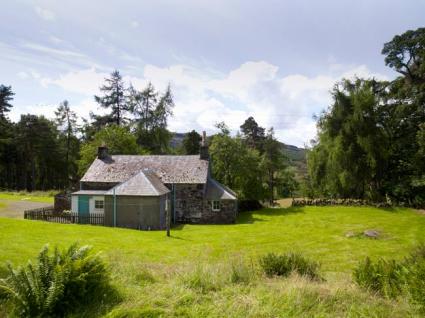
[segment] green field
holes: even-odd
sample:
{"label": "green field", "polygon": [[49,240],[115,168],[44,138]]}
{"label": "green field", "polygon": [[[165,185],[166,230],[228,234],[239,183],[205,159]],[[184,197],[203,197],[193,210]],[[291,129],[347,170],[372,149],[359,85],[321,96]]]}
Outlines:
{"label": "green field", "polygon": [[[0,264],[10,260],[15,265],[24,263],[35,256],[42,246],[47,243],[65,246],[76,241],[93,246],[96,251],[102,251],[103,256],[110,265],[114,282],[122,295],[122,299],[113,304],[102,304],[95,312],[91,311],[86,316],[110,314],[115,317],[197,316],[277,317],[299,317],[310,316],[395,317],[416,316],[416,311],[403,299],[391,301],[358,289],[351,281],[351,270],[364,256],[400,258],[404,257],[412,247],[423,240],[425,231],[425,216],[409,209],[381,209],[365,207],[305,207],[299,208],[266,209],[250,213],[242,213],[235,225],[186,225],[173,228],[171,238],[167,238],[164,232],[149,232],[82,225],[66,225],[33,221],[0,218]],[[264,277],[258,267],[258,257],[270,251],[277,252],[297,251],[320,263],[325,281],[313,283],[299,277],[269,279]],[[248,273],[248,282],[237,284],[229,282],[229,274],[236,267]],[[378,239],[345,236],[349,232],[359,233],[368,229],[378,230],[382,236]]]}
{"label": "green field", "polygon": [[54,194],[56,194],[56,192],[44,192],[38,191],[36,192],[0,192],[0,200],[21,201],[38,202],[49,203],[53,204]]}

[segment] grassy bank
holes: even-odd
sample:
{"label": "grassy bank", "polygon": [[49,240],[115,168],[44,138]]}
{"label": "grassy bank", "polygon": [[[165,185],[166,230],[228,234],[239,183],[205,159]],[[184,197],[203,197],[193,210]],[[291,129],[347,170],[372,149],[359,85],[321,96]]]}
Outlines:
{"label": "grassy bank", "polygon": [[[103,256],[110,265],[114,280],[123,297],[110,309],[106,304],[96,309],[98,315],[108,314],[114,317],[138,317],[148,314],[152,316],[213,316],[256,317],[351,316],[400,317],[417,314],[404,298],[390,301],[358,289],[351,281],[351,270],[364,256],[403,258],[413,246],[422,240],[425,229],[425,217],[409,209],[380,209],[365,207],[304,207],[299,208],[267,209],[241,215],[235,225],[185,225],[172,229],[172,238],[167,238],[164,232],[148,232],[81,225],[66,225],[23,220],[0,219],[0,263],[10,260],[15,264],[21,264],[34,257],[43,244],[47,243],[65,246],[75,241],[93,246],[95,250],[103,251]],[[258,266],[258,257],[268,252],[281,252],[297,251],[320,263],[325,282],[314,282],[295,276],[288,278],[265,278]],[[350,237],[347,233],[359,233],[368,229],[377,229],[381,234],[380,239],[370,239],[359,236]],[[94,315],[93,310],[86,315]],[[234,279],[235,275],[243,279]]]}

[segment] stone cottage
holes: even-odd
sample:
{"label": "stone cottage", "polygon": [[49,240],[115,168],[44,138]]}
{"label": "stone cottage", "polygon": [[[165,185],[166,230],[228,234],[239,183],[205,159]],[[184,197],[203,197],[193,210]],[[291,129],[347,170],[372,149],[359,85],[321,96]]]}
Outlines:
{"label": "stone cottage", "polygon": [[97,157],[80,181],[80,190],[72,194],[72,211],[84,216],[94,213],[104,213],[105,225],[143,229],[165,229],[165,216],[168,208],[173,223],[198,223],[207,224],[234,223],[237,215],[237,201],[236,194],[231,190],[215,180],[211,176],[208,148],[204,131],[199,155],[109,155],[107,147],[99,147]]}

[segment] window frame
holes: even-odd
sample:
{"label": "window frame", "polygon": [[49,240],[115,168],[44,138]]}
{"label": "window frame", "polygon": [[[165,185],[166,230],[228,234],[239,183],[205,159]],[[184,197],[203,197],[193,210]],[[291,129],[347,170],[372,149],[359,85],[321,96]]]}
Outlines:
{"label": "window frame", "polygon": [[[104,205],[105,207],[104,200],[94,199],[94,209],[97,210],[104,210]],[[102,207],[98,207],[96,203],[99,203],[97,202],[101,202]]]}
{"label": "window frame", "polygon": [[[221,200],[212,200],[211,203],[211,207],[212,211],[217,212],[221,211]],[[216,203],[218,203],[218,208],[216,207],[215,206]]]}

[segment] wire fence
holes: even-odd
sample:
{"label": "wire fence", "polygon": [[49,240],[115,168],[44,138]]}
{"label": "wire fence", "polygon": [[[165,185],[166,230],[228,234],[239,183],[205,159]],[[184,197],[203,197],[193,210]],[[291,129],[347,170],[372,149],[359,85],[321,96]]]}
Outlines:
{"label": "wire fence", "polygon": [[105,225],[105,221],[104,214],[100,213],[91,213],[87,215],[80,215],[75,212],[64,212],[58,213],[54,211],[54,207],[47,207],[43,208],[24,211],[24,219],[45,221],[66,224],[84,224],[101,225]]}

